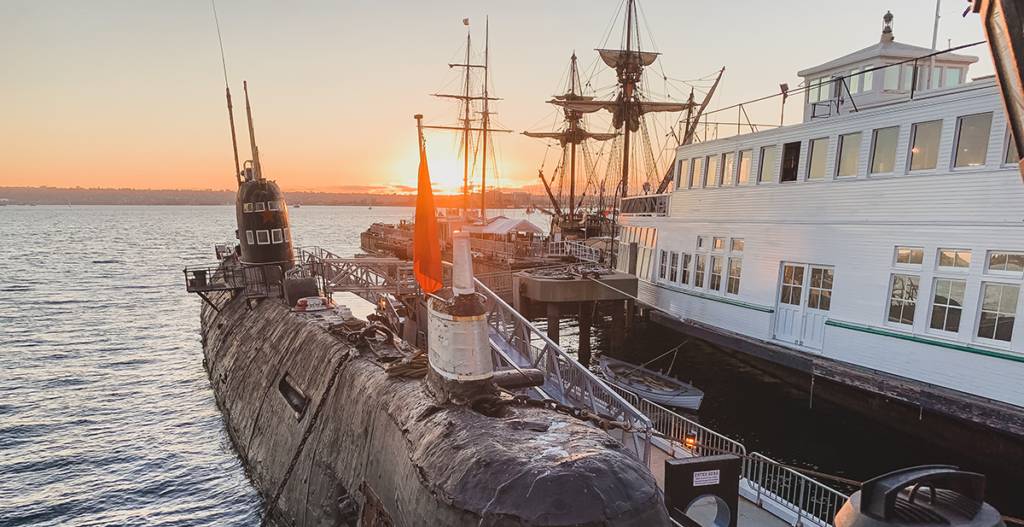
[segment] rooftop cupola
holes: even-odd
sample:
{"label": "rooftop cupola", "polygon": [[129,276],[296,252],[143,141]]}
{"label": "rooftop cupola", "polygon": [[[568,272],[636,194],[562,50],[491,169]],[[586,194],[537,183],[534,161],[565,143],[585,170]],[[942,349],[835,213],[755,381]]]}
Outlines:
{"label": "rooftop cupola", "polygon": [[892,25],[894,17],[890,11],[886,11],[888,12],[883,16],[883,27],[880,42],[890,42],[894,41],[894,37],[892,31]]}

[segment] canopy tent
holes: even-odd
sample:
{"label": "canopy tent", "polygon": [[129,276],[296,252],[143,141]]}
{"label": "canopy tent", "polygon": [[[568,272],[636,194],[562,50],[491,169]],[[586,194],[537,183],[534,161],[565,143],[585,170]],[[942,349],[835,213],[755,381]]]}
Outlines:
{"label": "canopy tent", "polygon": [[486,225],[467,225],[462,229],[472,234],[485,234],[502,235],[514,232],[538,234],[543,234],[543,230],[526,220],[500,217],[495,219]]}

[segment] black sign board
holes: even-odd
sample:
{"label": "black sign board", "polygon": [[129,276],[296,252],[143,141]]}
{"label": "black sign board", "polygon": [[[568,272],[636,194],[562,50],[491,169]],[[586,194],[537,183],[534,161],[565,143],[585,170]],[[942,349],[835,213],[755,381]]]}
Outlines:
{"label": "black sign board", "polygon": [[665,502],[671,517],[684,525],[698,525],[685,515],[690,506],[704,496],[712,496],[715,500],[718,509],[712,527],[736,527],[738,514],[738,490],[741,471],[741,459],[731,455],[712,456],[665,460]]}

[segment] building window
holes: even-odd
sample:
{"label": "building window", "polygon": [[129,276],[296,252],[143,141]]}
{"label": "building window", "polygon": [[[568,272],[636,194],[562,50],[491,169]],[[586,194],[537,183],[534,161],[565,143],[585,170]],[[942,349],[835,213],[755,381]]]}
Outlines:
{"label": "building window", "polygon": [[908,65],[904,67],[905,80],[904,78],[904,90],[908,91],[912,89],[917,90],[921,90],[923,87],[922,68],[918,67],[913,67]]}
{"label": "building window", "polygon": [[1012,134],[1009,130],[1007,131],[1006,152],[1004,158],[1004,163],[1007,165],[1018,165],[1020,160],[1019,154]]}
{"label": "building window", "polygon": [[244,203],[243,208],[244,213],[251,213],[253,210],[253,204],[251,203]]}
{"label": "building window", "polygon": [[700,184],[702,173],[702,166],[703,158],[696,157],[692,159],[691,175],[690,184],[691,188],[696,188],[700,186]]}
{"label": "building window", "polygon": [[743,184],[750,182],[750,177],[752,161],[752,150],[740,151],[740,156],[738,176],[738,183]]}
{"label": "building window", "polygon": [[947,68],[946,71],[945,82],[944,86],[948,87],[958,85],[961,83],[961,69]]}
{"label": "building window", "polygon": [[780,302],[792,305],[799,306],[802,298],[802,291],[804,268],[803,266],[785,265],[784,270],[783,282],[780,295]]}
{"label": "building window", "polygon": [[697,249],[700,250],[705,249],[707,248],[709,244],[709,240],[707,236],[699,236],[697,239]]}
{"label": "building window", "polygon": [[913,275],[897,275],[892,276],[892,283],[890,293],[890,304],[889,308],[888,321],[893,323],[909,325],[913,325],[920,278]]}
{"label": "building window", "polygon": [[267,210],[272,211],[279,211],[280,209],[280,201],[268,201],[267,204]]}
{"label": "building window", "polygon": [[666,278],[667,267],[667,252],[661,249],[660,254],[659,278],[663,280]]}
{"label": "building window", "polygon": [[848,89],[848,93],[852,95],[859,93],[859,85],[860,77],[859,75],[860,69],[853,69],[846,81]]}
{"label": "building window", "polygon": [[272,243],[279,244],[283,242],[283,237],[281,229],[271,229],[271,235]]}
{"label": "building window", "polygon": [[1002,252],[990,251],[988,254],[988,264],[987,271],[999,274],[1007,274],[1020,275],[1024,270],[1024,253],[1018,252]]}
{"label": "building window", "polygon": [[883,90],[899,90],[899,65],[893,65],[885,68],[884,73]]}
{"label": "building window", "polygon": [[744,239],[738,238],[734,238],[732,241],[732,252],[742,252],[744,249]]}
{"label": "building window", "polygon": [[687,186],[687,180],[686,176],[688,168],[688,160],[679,160],[677,163],[677,170],[676,189],[681,188]]}
{"label": "building window", "polygon": [[899,132],[899,126],[874,130],[873,137],[871,173],[890,173],[894,172],[896,150]]}
{"label": "building window", "polygon": [[939,254],[939,260],[938,265],[941,270],[964,270],[968,269],[970,265],[971,255],[971,251],[965,251],[940,249]]}
{"label": "building window", "polygon": [[783,156],[780,182],[789,182],[797,180],[798,172],[798,165],[801,147],[801,142],[794,142],[792,143],[787,143],[783,145]]}
{"label": "building window", "polygon": [[940,278],[935,280],[935,291],[932,309],[930,328],[942,331],[958,333],[966,289],[966,281]]}
{"label": "building window", "polygon": [[676,252],[670,252],[670,269],[669,282],[676,282],[678,278],[678,274],[679,254]]}
{"label": "building window", "polygon": [[685,284],[689,284],[689,279],[691,264],[692,255],[683,253],[682,256],[680,283]]}
{"label": "building window", "polygon": [[829,76],[811,80],[808,91],[808,102],[813,103],[829,99],[830,95],[829,91],[830,81]]}
{"label": "building window", "polygon": [[837,177],[856,176],[858,169],[859,153],[862,133],[857,133],[847,134],[839,136],[839,154],[837,162]]}
{"label": "building window", "polygon": [[1010,342],[1012,337],[1013,326],[1015,321],[1015,314],[1020,294],[1020,285],[989,283],[983,283],[983,293],[982,308],[980,313],[977,337]]}
{"label": "building window", "polygon": [[256,230],[257,240],[257,244],[263,245],[264,244],[270,244],[270,237],[269,230]]}
{"label": "building window", "polygon": [[807,179],[822,179],[825,175],[825,166],[829,141],[829,137],[810,140],[810,148]]}
{"label": "building window", "polygon": [[722,281],[723,263],[723,258],[720,256],[712,256],[711,262],[711,266],[710,289],[717,291],[720,291],[721,281]]}
{"label": "building window", "polygon": [[943,68],[936,66],[931,73],[931,88],[936,89],[940,87],[940,81],[942,76],[942,72]]}
{"label": "building window", "polygon": [[770,182],[774,180],[774,169],[776,153],[776,148],[774,145],[761,148],[761,154],[758,178],[758,182]]}
{"label": "building window", "polygon": [[715,185],[717,180],[718,156],[708,156],[706,160],[707,167],[705,176],[704,187],[711,187]]}
{"label": "building window", "polygon": [[834,269],[830,268],[824,268],[812,267],[810,271],[811,273],[811,281],[809,287],[809,294],[807,307],[820,310],[827,311],[830,309],[831,296],[833,284]]}
{"label": "building window", "polygon": [[942,120],[915,124],[912,126],[910,167],[910,171],[933,169],[937,167],[938,152]]}
{"label": "building window", "polygon": [[715,237],[713,240],[713,250],[725,250],[725,238],[721,237]]}
{"label": "building window", "polygon": [[985,166],[993,114],[989,113],[980,114],[962,117],[958,121],[958,127],[954,166],[959,167]]}
{"label": "building window", "polygon": [[735,295],[739,293],[740,280],[742,263],[742,259],[738,258],[730,258],[729,263],[729,272],[727,288],[727,293]]}
{"label": "building window", "polygon": [[726,153],[723,157],[722,185],[730,185],[735,184],[735,157],[734,153]]}
{"label": "building window", "polygon": [[265,210],[265,206],[264,202],[255,202],[254,205],[254,211],[257,212],[264,212]]}
{"label": "building window", "polygon": [[694,277],[694,287],[700,288],[704,287],[706,262],[706,255],[698,254],[696,258]]}
{"label": "building window", "polygon": [[246,234],[246,240],[248,245],[253,245],[254,243],[254,236],[253,231],[247,229]]}
{"label": "building window", "polygon": [[[863,92],[869,92],[873,90],[873,71],[866,71],[859,76],[863,79],[861,90]],[[873,66],[869,65],[861,69],[863,70],[871,70]]]}
{"label": "building window", "polygon": [[909,265],[914,266],[920,266],[923,262],[923,248],[915,247],[896,247],[896,262],[897,266],[905,266]]}

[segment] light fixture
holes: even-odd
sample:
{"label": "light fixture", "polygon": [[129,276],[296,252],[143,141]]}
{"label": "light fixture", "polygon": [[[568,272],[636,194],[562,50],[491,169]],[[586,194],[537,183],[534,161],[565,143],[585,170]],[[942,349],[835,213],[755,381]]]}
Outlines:
{"label": "light fixture", "polygon": [[697,435],[695,431],[688,431],[684,439],[684,443],[687,448],[692,449],[696,447],[697,443]]}

